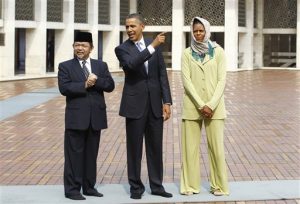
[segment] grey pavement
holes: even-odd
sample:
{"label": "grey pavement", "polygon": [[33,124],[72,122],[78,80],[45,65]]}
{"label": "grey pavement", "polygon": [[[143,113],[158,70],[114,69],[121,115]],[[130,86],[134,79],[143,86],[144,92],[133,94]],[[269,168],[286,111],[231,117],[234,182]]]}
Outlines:
{"label": "grey pavement", "polygon": [[22,185],[12,186],[1,186],[1,203],[6,204],[58,204],[79,203],[97,204],[101,203],[110,204],[133,203],[166,203],[189,202],[207,202],[230,201],[240,201],[263,200],[275,200],[296,199],[300,199],[300,180],[278,180],[274,181],[252,181],[230,182],[229,184],[231,191],[230,196],[215,196],[209,193],[209,183],[203,183],[200,194],[195,194],[191,196],[179,195],[179,188],[178,184],[172,183],[167,183],[164,185],[167,191],[173,193],[173,198],[163,198],[159,196],[155,196],[150,194],[149,186],[147,186],[146,191],[141,200],[134,200],[129,198],[129,187],[125,184],[102,184],[97,187],[98,191],[103,193],[104,197],[100,198],[96,197],[85,197],[88,199],[84,201],[73,201],[65,198],[62,193],[63,189],[63,185],[32,185],[26,186]]}
{"label": "grey pavement", "polygon": [[60,94],[57,87],[53,87],[55,88],[44,89],[40,89],[32,92],[25,93],[9,98],[5,100],[0,101],[0,121],[18,114],[29,109],[46,102],[60,95]]}

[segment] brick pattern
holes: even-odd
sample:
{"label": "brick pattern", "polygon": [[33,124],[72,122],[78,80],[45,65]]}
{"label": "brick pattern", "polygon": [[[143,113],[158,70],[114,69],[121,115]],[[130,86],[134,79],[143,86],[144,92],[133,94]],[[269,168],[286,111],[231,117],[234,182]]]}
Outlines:
{"label": "brick pattern", "polygon": [[47,78],[45,79],[23,80],[15,81],[0,82],[0,100],[4,100],[17,95],[24,93],[33,91],[38,89],[42,89],[49,88],[57,86],[57,79],[55,78]]}
{"label": "brick pattern", "polygon": [[[225,128],[225,150],[229,176],[229,181],[263,180],[300,179],[300,159],[299,155],[300,139],[300,96],[300,71],[288,71],[256,70],[258,71],[228,72],[225,94],[228,115]],[[62,95],[47,102],[0,122],[1,133],[0,138],[0,185],[23,185],[62,184],[62,176],[64,160],[63,153],[64,111],[65,99]],[[98,161],[98,183],[104,184],[115,183],[127,183],[125,125],[124,118],[118,116],[119,105],[123,83],[119,80],[122,74],[113,74],[117,80],[116,89],[111,93],[105,95],[107,105],[109,129],[102,131]],[[173,99],[172,116],[164,125],[164,182],[179,182],[181,161],[180,154],[180,142],[182,97],[183,91],[180,72],[169,72],[169,76]],[[53,79],[28,80],[11,82],[1,82],[0,95],[1,100],[32,90],[57,86],[57,80]],[[205,133],[203,132],[201,144],[201,176],[203,181],[207,181],[209,173],[207,148]],[[144,154],[142,168],[142,180],[148,184],[146,163]],[[292,201],[264,201],[261,203],[300,203],[294,200]],[[246,203],[260,203],[260,200]]]}

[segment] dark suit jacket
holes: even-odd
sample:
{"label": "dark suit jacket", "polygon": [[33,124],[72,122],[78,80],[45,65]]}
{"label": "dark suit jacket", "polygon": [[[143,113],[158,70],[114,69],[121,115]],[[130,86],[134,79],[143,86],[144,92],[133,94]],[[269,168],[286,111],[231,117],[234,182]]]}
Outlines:
{"label": "dark suit jacket", "polygon": [[86,79],[78,60],[75,58],[70,60],[63,62],[59,64],[58,81],[59,89],[62,95],[66,96],[65,125],[65,129],[73,129],[84,130],[88,128],[90,124],[94,130],[98,130],[102,129],[107,128],[106,106],[103,92],[112,92],[115,86],[114,82],[110,74],[106,63],[98,60],[91,59],[91,65],[92,73],[96,74],[98,78],[96,82],[95,86],[88,89],[85,88],[85,83]]}
{"label": "dark suit jacket", "polygon": [[[166,68],[160,48],[156,49],[152,56],[148,50],[149,49],[144,49],[141,53],[132,41],[128,40],[115,48],[116,55],[120,62],[125,74],[125,83],[124,85],[119,114],[125,117],[135,119],[141,118],[144,113],[148,98],[150,96],[151,107],[155,116],[158,117],[162,117],[162,103],[172,103],[171,95],[169,85]],[[148,59],[148,75],[146,72],[144,62]],[[146,46],[148,46],[152,41],[145,39]]]}

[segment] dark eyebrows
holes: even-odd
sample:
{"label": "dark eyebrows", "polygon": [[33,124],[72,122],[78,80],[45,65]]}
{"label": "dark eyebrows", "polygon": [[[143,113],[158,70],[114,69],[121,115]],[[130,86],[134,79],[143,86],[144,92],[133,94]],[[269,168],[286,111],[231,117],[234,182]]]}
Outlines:
{"label": "dark eyebrows", "polygon": [[125,27],[127,28],[132,27],[136,27],[136,25],[126,25]]}

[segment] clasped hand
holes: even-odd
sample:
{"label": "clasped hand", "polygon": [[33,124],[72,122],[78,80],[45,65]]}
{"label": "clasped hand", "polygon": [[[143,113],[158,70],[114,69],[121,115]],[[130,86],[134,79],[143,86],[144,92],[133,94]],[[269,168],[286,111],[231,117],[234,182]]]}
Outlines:
{"label": "clasped hand", "polygon": [[208,118],[208,119],[212,118],[213,114],[213,112],[209,107],[205,105],[201,110],[200,108],[200,112],[201,114],[204,118]]}
{"label": "clasped hand", "polygon": [[89,76],[85,83],[85,87],[88,88],[89,88],[95,85],[97,78],[98,77],[94,74],[92,73],[90,74],[89,75]]}

